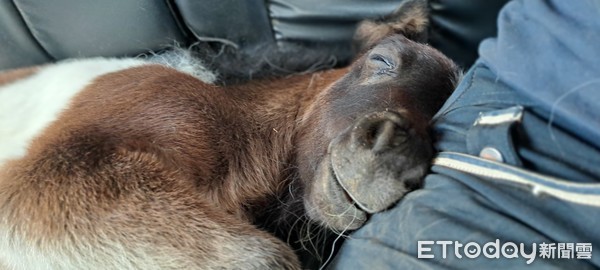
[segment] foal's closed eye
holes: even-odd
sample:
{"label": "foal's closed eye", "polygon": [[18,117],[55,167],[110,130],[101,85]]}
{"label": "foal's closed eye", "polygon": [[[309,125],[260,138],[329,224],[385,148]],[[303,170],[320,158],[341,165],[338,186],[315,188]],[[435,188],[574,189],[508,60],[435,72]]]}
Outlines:
{"label": "foal's closed eye", "polygon": [[376,55],[372,55],[370,59],[371,60],[378,65],[383,68],[388,68],[392,69],[395,68],[395,63],[394,63],[389,59],[379,54],[374,54]]}
{"label": "foal's closed eye", "polygon": [[376,74],[391,74],[395,72],[392,72],[396,69],[397,63],[389,57],[385,56],[381,54],[374,54],[369,57],[370,65],[374,70]]}

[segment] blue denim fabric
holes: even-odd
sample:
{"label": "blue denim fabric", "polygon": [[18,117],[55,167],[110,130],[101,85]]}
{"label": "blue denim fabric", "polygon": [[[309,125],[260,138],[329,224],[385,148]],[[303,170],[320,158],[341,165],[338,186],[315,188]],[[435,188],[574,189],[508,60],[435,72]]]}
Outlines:
{"label": "blue denim fabric", "polygon": [[[498,38],[485,41],[480,48],[481,58],[469,71],[455,92],[436,116],[433,122],[439,154],[427,177],[423,188],[409,194],[392,209],[372,216],[370,221],[362,228],[350,235],[332,264],[332,269],[541,269],[594,269],[600,267],[600,95],[600,66],[600,16],[600,1],[527,1],[512,1],[500,12]],[[498,240],[501,245],[508,242],[523,243],[526,255],[532,252],[532,244],[536,242],[536,257],[530,265],[525,258],[487,258],[482,255],[475,259],[454,256],[454,245],[447,246],[447,257],[443,258],[441,245],[429,245],[434,258],[418,258],[418,241],[459,241],[463,244],[475,242],[481,245]],[[544,259],[539,256],[541,243],[592,243],[591,259]],[[504,112],[523,107],[518,121],[507,121],[484,125],[477,122],[483,115]],[[477,158],[484,147],[494,148],[502,154],[503,163]],[[441,160],[467,165],[476,169],[471,170],[444,164]]]}
{"label": "blue denim fabric", "polygon": [[564,1],[558,0],[510,1],[503,9],[498,18],[498,38],[483,41],[479,49],[480,58],[492,71],[498,80],[505,82],[515,91],[530,99],[535,101],[536,108],[552,119],[553,123],[557,126],[575,131],[576,135],[595,147],[600,149],[600,118],[598,111],[600,100],[600,53],[598,46],[600,42],[600,0],[590,0]]}

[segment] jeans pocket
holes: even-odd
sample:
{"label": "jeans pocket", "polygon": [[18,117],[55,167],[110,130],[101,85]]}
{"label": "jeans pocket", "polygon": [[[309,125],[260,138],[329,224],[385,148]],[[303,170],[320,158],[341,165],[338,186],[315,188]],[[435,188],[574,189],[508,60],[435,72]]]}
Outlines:
{"label": "jeans pocket", "polygon": [[479,113],[478,117],[467,133],[466,139],[467,153],[473,155],[481,157],[485,159],[501,162],[515,166],[522,166],[522,163],[517,153],[513,140],[513,129],[519,126],[523,116],[523,107],[519,106],[513,106],[505,109],[488,111]]}

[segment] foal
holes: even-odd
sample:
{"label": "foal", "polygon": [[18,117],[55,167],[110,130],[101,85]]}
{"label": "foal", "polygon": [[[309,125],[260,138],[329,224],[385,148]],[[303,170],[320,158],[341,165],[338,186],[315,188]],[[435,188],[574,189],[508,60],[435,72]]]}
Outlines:
{"label": "foal", "polygon": [[427,123],[452,90],[457,79],[457,67],[438,51],[406,37],[420,37],[426,26],[424,6],[410,2],[384,21],[362,23],[357,35],[367,49],[347,68],[252,82],[235,86],[221,87],[201,81],[198,77],[211,78],[211,74],[195,73],[191,75],[178,69],[135,59],[96,59],[69,61],[0,75],[0,226],[0,268],[21,269],[298,269],[299,263],[292,249],[275,236],[257,228],[258,217],[267,216],[266,209],[284,209],[293,200],[300,198],[305,212],[315,222],[332,229],[357,229],[366,221],[368,215],[388,208],[410,190],[416,187],[427,169],[432,152],[427,131]]}

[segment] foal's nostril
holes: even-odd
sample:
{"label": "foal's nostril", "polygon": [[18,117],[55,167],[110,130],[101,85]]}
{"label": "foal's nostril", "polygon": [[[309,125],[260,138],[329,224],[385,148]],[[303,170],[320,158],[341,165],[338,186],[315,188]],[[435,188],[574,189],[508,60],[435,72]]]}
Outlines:
{"label": "foal's nostril", "polygon": [[354,142],[362,148],[367,148],[377,153],[400,146],[407,139],[404,119],[400,116],[394,113],[388,112],[382,112],[369,115],[366,116],[357,123],[353,136]]}
{"label": "foal's nostril", "polygon": [[394,136],[395,124],[390,121],[385,121],[378,125],[377,132],[373,139],[373,143],[372,150],[375,152],[380,152],[387,149],[391,146],[391,142]]}
{"label": "foal's nostril", "polygon": [[376,154],[385,150],[399,146],[406,138],[404,130],[395,123],[390,120],[384,120],[378,124],[377,131],[373,139],[372,149]]}

